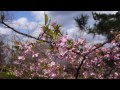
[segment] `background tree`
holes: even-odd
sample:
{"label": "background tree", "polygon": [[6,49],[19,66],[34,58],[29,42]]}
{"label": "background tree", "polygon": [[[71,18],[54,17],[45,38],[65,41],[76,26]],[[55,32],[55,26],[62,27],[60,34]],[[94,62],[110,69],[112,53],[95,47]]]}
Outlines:
{"label": "background tree", "polygon": [[81,30],[85,30],[83,29],[88,26],[85,25],[88,23],[89,16],[87,15],[80,14],[82,15],[77,17],[76,16],[75,20],[78,25],[78,26]]}
{"label": "background tree", "polygon": [[1,16],[0,20],[1,22],[3,18],[4,20],[5,21],[12,20],[13,16],[13,14],[9,11],[0,11],[0,18]]}
{"label": "background tree", "polygon": [[[5,39],[7,39],[7,35],[4,35],[0,33],[0,72],[1,70],[0,77],[0,79],[2,74],[4,74],[1,72],[6,71],[8,70],[5,68],[7,66],[9,58],[10,58],[10,53],[11,55],[10,51],[11,52],[10,46],[8,45],[9,41],[7,40]],[[4,26],[3,25],[1,22],[5,21],[6,22],[10,22],[13,18],[13,14],[11,12],[7,11],[0,11],[0,27],[7,28]],[[0,31],[1,33],[2,29],[0,29]]]}
{"label": "background tree", "polygon": [[[112,30],[115,34],[116,33],[120,31],[120,12],[119,11],[115,14],[108,14],[100,13],[92,12],[93,20],[94,18],[95,22],[92,28],[88,28],[88,26],[84,24],[89,24],[87,22],[89,18],[87,17],[85,16],[87,15],[82,15],[79,17],[75,18],[75,20],[78,25],[80,29],[84,30],[85,29],[81,28],[83,26],[87,28],[89,34],[90,33],[91,33],[95,35],[95,34],[102,35],[106,36],[107,39],[113,39],[111,38],[115,37],[111,32]],[[86,19],[83,19],[84,18]],[[83,22],[85,23],[82,23]]]}

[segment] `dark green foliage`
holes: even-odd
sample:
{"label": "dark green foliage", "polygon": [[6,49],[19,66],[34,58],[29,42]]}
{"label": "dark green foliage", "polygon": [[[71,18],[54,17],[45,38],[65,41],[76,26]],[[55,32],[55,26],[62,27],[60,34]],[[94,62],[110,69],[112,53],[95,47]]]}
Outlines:
{"label": "dark green foliage", "polygon": [[113,69],[114,65],[115,67],[114,60],[106,60],[106,62],[105,62],[107,66],[112,67]]}
{"label": "dark green foliage", "polygon": [[0,79],[19,79],[19,78],[13,75],[8,72],[0,72]]}
{"label": "dark green foliage", "polygon": [[78,26],[80,29],[84,29],[84,26],[85,28],[88,21],[88,17],[89,19],[88,15],[84,15],[82,13],[80,17],[76,17],[75,20],[78,25]]}
{"label": "dark green foliage", "polygon": [[12,20],[13,16],[13,14],[11,12],[7,11],[0,11],[0,21],[4,21],[3,20],[5,21]]}
{"label": "dark green foliage", "polygon": [[4,61],[5,56],[4,56],[3,52],[4,50],[3,45],[4,47],[4,44],[1,40],[0,45],[0,65],[2,65]]}
{"label": "dark green foliage", "polygon": [[94,28],[97,28],[96,31],[97,34],[101,34],[106,36],[108,38],[106,39],[111,39],[111,38],[115,36],[109,32],[111,31],[111,30],[119,32],[117,31],[120,31],[120,14],[118,11],[117,13],[113,15],[114,14],[107,14],[109,15],[105,14],[92,13],[93,15],[93,17],[96,22]]}
{"label": "dark green foliage", "polygon": [[114,62],[116,61],[114,59],[104,58],[103,59],[103,60],[107,66],[113,68],[115,66]]}
{"label": "dark green foliage", "polygon": [[[101,35],[99,34],[106,36],[108,40],[109,39],[111,39],[116,35],[111,34],[110,31],[113,30],[113,32],[119,32],[120,30],[120,12],[118,12],[115,14],[107,14],[101,13],[103,14],[100,13],[92,12],[93,18],[95,21],[95,23],[93,27],[88,29],[89,32],[87,33],[91,33],[95,35],[96,34]],[[87,23],[85,23],[87,20],[87,17],[86,16],[81,15],[81,17],[77,17],[75,20],[80,28],[81,29],[83,29],[84,26],[85,28]],[[86,17],[86,19],[84,19],[85,17]]]}

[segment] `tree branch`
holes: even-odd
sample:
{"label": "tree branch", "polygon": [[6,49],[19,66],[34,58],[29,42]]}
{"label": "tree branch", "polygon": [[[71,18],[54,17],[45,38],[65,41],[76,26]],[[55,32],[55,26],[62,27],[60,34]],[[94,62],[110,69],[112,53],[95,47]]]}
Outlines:
{"label": "tree branch", "polygon": [[[78,79],[79,73],[80,70],[82,66],[84,61],[85,61],[87,55],[88,55],[97,49],[98,49],[106,44],[111,42],[111,41],[115,39],[115,37],[105,42],[94,49],[84,55],[82,60],[77,69],[76,70],[75,79]],[[80,53],[80,55],[81,55],[81,54]]]}
{"label": "tree branch", "polygon": [[75,79],[78,79],[79,71],[80,70],[82,65],[83,65],[84,61],[86,58],[86,56],[84,56],[80,64],[76,70]]}
{"label": "tree branch", "polygon": [[0,22],[1,23],[7,27],[8,28],[21,35],[31,38],[38,40],[40,40],[44,42],[51,43],[51,42],[44,40],[43,40],[39,38],[34,37],[30,35],[26,34],[23,33],[18,31],[12,27],[8,25],[4,22],[2,22],[4,21]]}
{"label": "tree branch", "polygon": [[[84,55],[82,60],[77,69],[76,70],[75,78],[78,79],[79,73],[80,70],[85,60],[87,55],[88,55],[97,49],[98,49],[108,43],[115,39],[115,37],[107,41],[102,44],[101,44],[97,47]],[[44,42],[51,43],[50,41],[42,40],[39,38],[34,37],[30,35],[22,33],[23,32],[20,32],[8,25],[4,22],[2,22],[4,21],[0,22],[1,23],[4,25],[8,28],[9,28],[15,32],[24,36],[38,40],[40,40]],[[80,52],[79,55],[81,55]],[[77,54],[78,54],[78,53],[77,52]]]}
{"label": "tree branch", "polygon": [[[111,68],[109,72],[104,74],[103,77],[106,78],[109,76],[110,76],[110,75],[112,72],[114,68]],[[107,69],[106,73],[108,71]]]}

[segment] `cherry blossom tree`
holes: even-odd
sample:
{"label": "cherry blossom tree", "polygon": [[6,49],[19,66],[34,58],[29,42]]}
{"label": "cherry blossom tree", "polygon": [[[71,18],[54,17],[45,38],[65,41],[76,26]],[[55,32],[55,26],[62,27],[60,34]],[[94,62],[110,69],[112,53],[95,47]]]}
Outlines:
{"label": "cherry blossom tree", "polygon": [[[45,13],[45,23],[42,27],[42,30],[38,38],[20,32],[16,30],[8,25],[3,21],[2,24],[3,24],[12,30],[20,34],[37,40],[36,41],[35,43],[20,43],[20,42],[16,44],[17,48],[17,51],[16,56],[13,62],[14,68],[11,70],[15,76],[16,76],[23,79],[36,79],[34,78],[43,79],[119,79],[120,77],[120,32],[115,32],[111,31],[111,34],[113,34],[116,36],[108,40],[103,43],[99,43],[94,45],[88,45],[88,42],[84,39],[80,37],[77,41],[73,40],[74,39],[69,39],[69,35],[65,35],[63,36],[60,31],[61,26],[54,22],[55,23],[48,23],[48,17]],[[42,51],[40,50],[45,50],[40,47],[43,45],[47,46],[47,48],[44,52],[40,52]],[[110,47],[105,47],[106,43],[110,45]]]}

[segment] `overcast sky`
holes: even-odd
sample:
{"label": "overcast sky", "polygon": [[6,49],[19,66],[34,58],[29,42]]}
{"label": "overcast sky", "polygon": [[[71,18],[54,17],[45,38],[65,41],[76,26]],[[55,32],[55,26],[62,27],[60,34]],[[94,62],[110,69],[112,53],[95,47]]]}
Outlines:
{"label": "overcast sky", "polygon": [[[70,36],[72,38],[79,37],[83,37],[87,39],[87,41],[94,43],[101,42],[99,41],[104,41],[105,39],[106,38],[100,35],[96,36],[93,40],[92,35],[93,34],[88,34],[84,32],[78,33],[79,29],[78,29],[76,24],[74,20],[75,17],[81,15],[82,13],[85,14],[89,15],[90,18],[88,23],[91,27],[94,22],[94,21],[92,17],[91,11],[45,11],[54,23],[55,20],[57,23],[62,25],[61,31],[65,33],[67,32]],[[14,17],[13,21],[8,24],[10,25],[16,29],[24,33],[28,33],[32,35],[37,37],[41,29],[40,28],[44,23],[44,11],[10,11],[13,13]],[[0,33],[1,35],[5,35],[9,36],[14,33],[10,30],[6,28],[0,27]],[[96,11],[99,13],[108,13],[106,14],[110,13],[114,14],[118,11]],[[27,38],[20,35],[19,36],[24,40],[28,39]]]}

